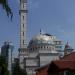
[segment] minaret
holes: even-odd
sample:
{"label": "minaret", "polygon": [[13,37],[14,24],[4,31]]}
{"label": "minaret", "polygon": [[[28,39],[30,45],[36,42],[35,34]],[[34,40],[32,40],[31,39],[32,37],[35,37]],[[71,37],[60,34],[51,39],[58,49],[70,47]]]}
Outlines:
{"label": "minaret", "polygon": [[19,55],[19,59],[20,67],[23,68],[24,68],[24,62],[23,64],[24,58],[27,58],[28,57],[28,53],[27,50],[28,52],[27,47],[27,38],[26,37],[27,33],[26,35],[27,31],[27,16],[28,12],[27,7],[27,0],[20,0],[20,8],[19,12],[20,16],[20,42]]}
{"label": "minaret", "polygon": [[68,41],[66,45],[65,44],[64,52],[64,56],[69,54],[73,52],[74,50],[68,43]]}
{"label": "minaret", "polygon": [[20,48],[26,48],[27,44],[26,46],[27,43],[26,42],[27,38],[26,40],[27,27],[27,12],[28,14],[27,5],[27,0],[20,0]]}

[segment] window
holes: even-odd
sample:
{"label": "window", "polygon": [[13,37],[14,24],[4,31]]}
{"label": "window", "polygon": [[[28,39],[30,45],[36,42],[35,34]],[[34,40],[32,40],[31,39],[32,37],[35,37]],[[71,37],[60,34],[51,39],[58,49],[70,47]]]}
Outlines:
{"label": "window", "polygon": [[45,50],[45,45],[44,48]]}
{"label": "window", "polygon": [[24,17],[23,15],[23,19],[24,21]]}
{"label": "window", "polygon": [[24,7],[24,2],[23,4],[23,9]]}
{"label": "window", "polygon": [[42,45],[41,48],[42,50]]}
{"label": "window", "polygon": [[23,35],[24,37],[24,33],[23,31]]}
{"label": "window", "polygon": [[24,41],[23,39],[23,43],[24,45]]}
{"label": "window", "polygon": [[23,23],[23,27],[24,29],[24,25]]}
{"label": "window", "polygon": [[62,46],[56,46],[56,48],[62,48]]}

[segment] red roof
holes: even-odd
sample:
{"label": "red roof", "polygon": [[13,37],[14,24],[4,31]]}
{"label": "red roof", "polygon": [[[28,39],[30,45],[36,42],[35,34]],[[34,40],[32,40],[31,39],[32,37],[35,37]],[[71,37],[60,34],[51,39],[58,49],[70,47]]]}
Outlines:
{"label": "red roof", "polygon": [[72,53],[65,56],[61,59],[60,60],[52,61],[49,67],[48,72],[52,72],[50,73],[61,71],[68,70],[75,71],[75,52]]}
{"label": "red roof", "polygon": [[66,60],[75,61],[75,52],[73,52],[69,54],[64,56],[61,60]]}
{"label": "red roof", "polygon": [[75,70],[75,61],[63,61],[60,60],[52,62],[60,69],[66,69],[71,70]]}

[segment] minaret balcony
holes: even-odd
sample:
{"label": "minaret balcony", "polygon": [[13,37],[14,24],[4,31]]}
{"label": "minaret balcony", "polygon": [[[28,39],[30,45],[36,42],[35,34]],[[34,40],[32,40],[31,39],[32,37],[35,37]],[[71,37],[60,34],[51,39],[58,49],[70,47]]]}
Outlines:
{"label": "minaret balcony", "polygon": [[28,13],[28,10],[20,10],[19,13],[23,12],[24,13]]}

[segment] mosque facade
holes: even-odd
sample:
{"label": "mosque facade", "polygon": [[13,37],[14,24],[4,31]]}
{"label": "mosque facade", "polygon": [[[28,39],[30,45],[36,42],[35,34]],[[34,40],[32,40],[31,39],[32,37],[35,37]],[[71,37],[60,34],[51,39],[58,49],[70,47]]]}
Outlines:
{"label": "mosque facade", "polygon": [[27,0],[20,0],[20,12],[19,10],[20,16],[20,41],[19,56],[19,61],[20,67],[24,69],[25,68],[27,72],[27,75],[34,75],[36,74],[35,69],[36,69],[47,64],[48,64],[53,60],[58,60],[60,55],[60,53],[62,49],[62,41],[57,38],[56,37],[52,35],[47,33],[42,33],[40,30],[40,33],[39,33],[31,39],[28,45],[27,44],[26,36],[27,32],[27,17],[28,13],[27,4],[28,4]]}
{"label": "mosque facade", "polygon": [[58,60],[60,56],[60,53],[62,49],[62,41],[58,39],[54,36],[49,34],[40,33],[38,34],[31,39],[27,47],[28,48],[23,49],[19,51],[20,64],[21,68],[25,68],[27,72],[28,75],[35,75],[36,74],[35,70],[38,68],[48,64],[53,60]]}

